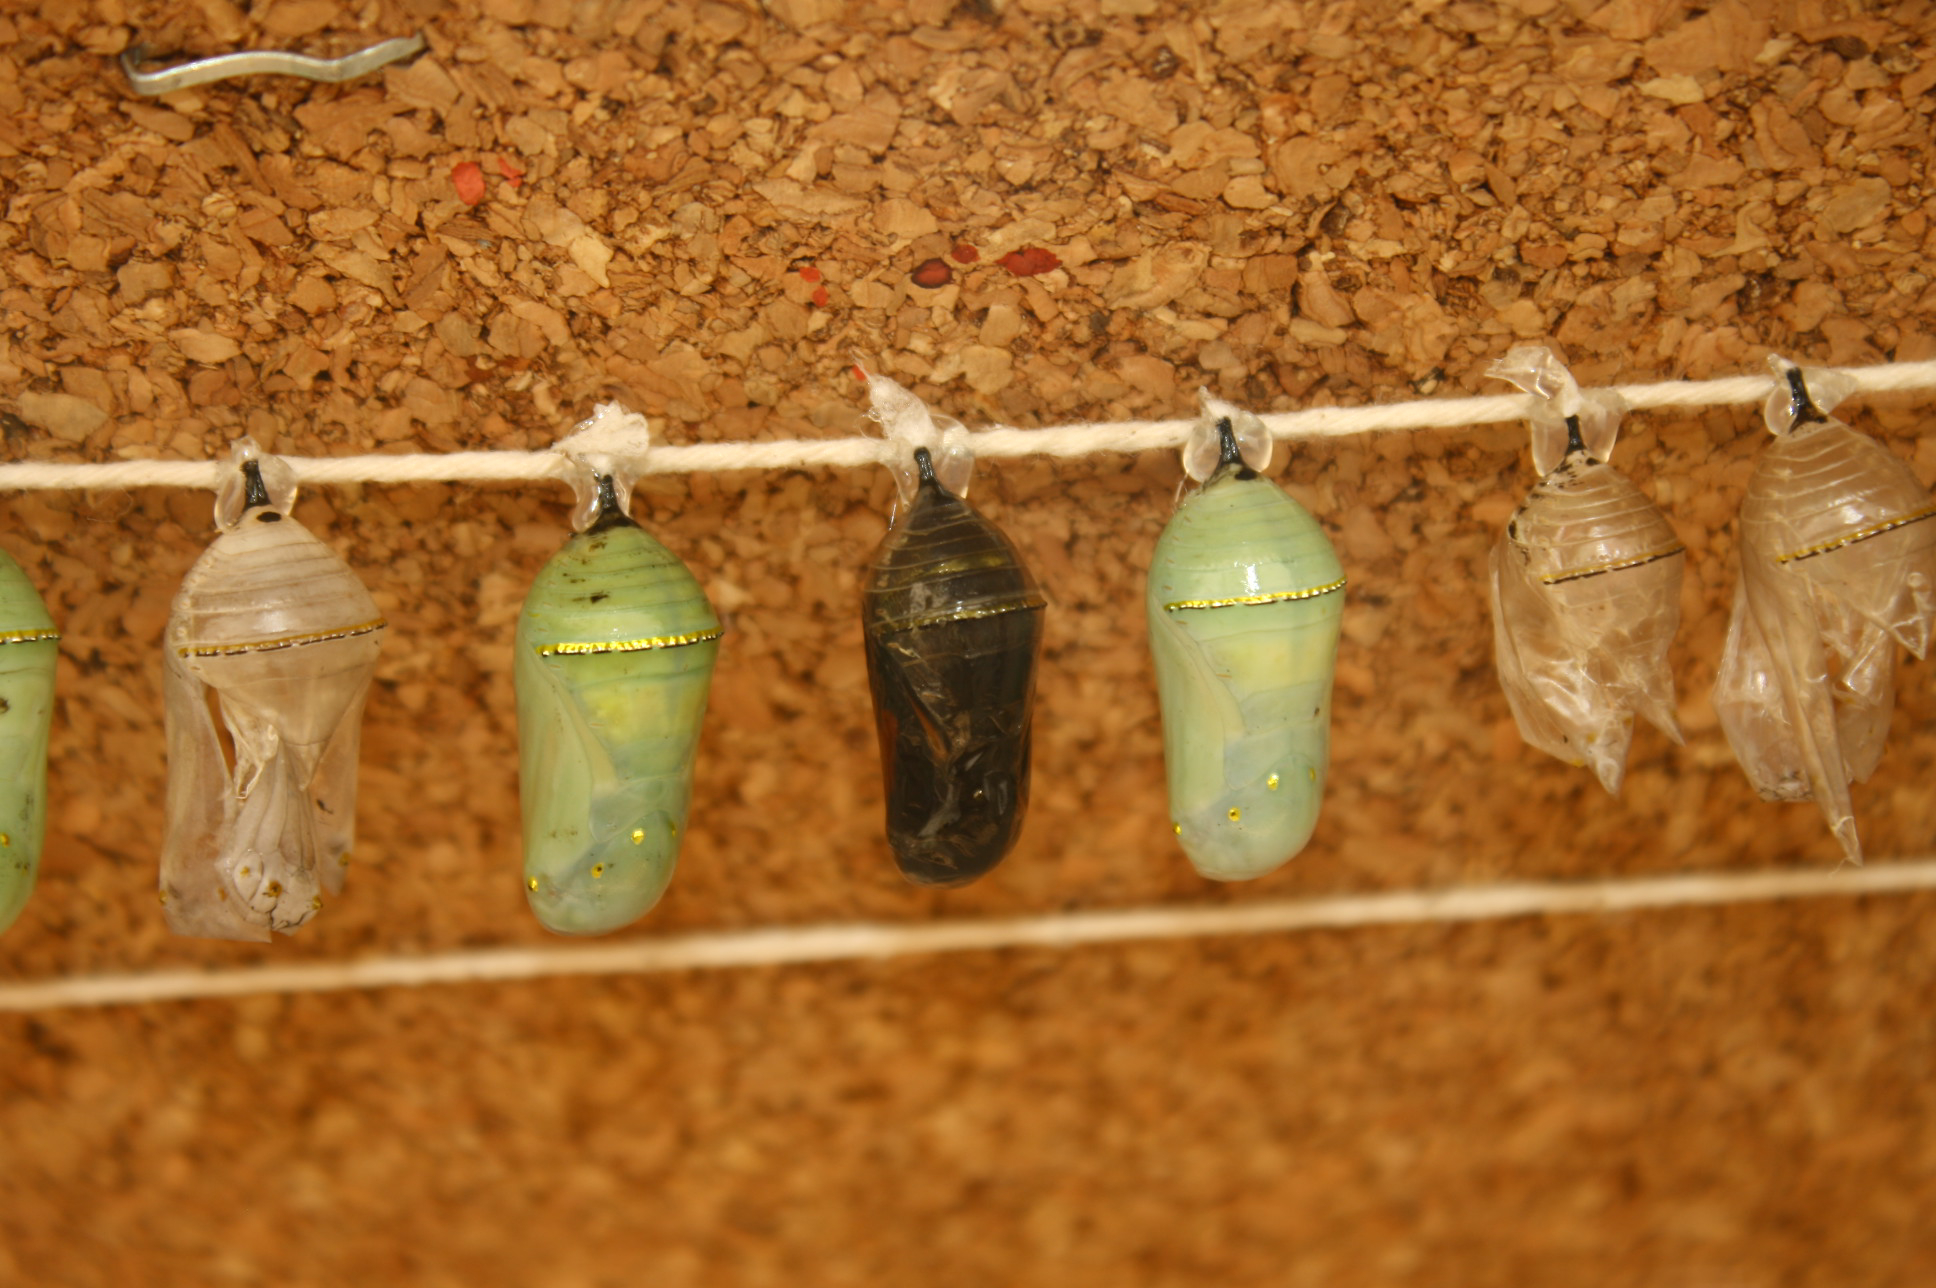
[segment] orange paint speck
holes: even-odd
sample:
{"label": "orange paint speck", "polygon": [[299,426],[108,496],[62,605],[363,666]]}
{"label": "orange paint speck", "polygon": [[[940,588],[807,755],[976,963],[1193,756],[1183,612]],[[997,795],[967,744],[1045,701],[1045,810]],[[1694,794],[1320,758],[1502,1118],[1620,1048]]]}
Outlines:
{"label": "orange paint speck", "polygon": [[480,166],[474,162],[462,162],[451,168],[452,179],[457,195],[466,205],[475,206],[485,198],[486,182]]}
{"label": "orange paint speck", "polygon": [[850,369],[857,380],[864,382],[868,379],[867,373],[859,364],[853,364]]}
{"label": "orange paint speck", "polygon": [[825,285],[816,287],[811,296],[812,301],[816,306],[825,307],[829,304],[830,296]]}
{"label": "orange paint speck", "polygon": [[499,157],[497,163],[500,174],[508,181],[509,185],[515,188],[521,186],[523,178],[524,171],[505,158]]}
{"label": "orange paint speck", "polygon": [[971,264],[977,262],[980,257],[979,251],[974,246],[964,243],[956,245],[950,253],[951,257],[957,262],[963,264]]}
{"label": "orange paint speck", "polygon": [[1048,250],[1038,247],[1028,247],[1007,253],[998,262],[1014,275],[1026,277],[1044,274],[1059,268],[1061,263],[1058,257]]}
{"label": "orange paint speck", "polygon": [[813,266],[806,266],[799,269],[799,275],[802,280],[810,284],[820,282],[823,276],[820,270]]}

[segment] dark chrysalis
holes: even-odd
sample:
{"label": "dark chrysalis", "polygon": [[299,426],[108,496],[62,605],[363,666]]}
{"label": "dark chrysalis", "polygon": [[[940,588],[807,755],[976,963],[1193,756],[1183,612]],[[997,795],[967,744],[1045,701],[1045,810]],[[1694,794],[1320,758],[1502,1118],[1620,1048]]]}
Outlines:
{"label": "dark chrysalis", "polygon": [[917,885],[952,886],[971,882],[995,867],[1017,840],[1028,797],[1034,672],[1042,641],[1045,602],[1011,542],[996,527],[938,481],[928,449],[917,448],[918,484],[902,523],[885,539],[863,593],[863,627],[885,780],[887,835],[903,874]]}

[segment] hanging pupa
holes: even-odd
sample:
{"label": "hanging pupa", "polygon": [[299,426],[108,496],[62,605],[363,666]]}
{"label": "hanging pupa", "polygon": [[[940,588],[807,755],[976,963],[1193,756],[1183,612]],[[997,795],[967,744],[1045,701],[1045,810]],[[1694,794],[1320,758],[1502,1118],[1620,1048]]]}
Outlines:
{"label": "hanging pupa", "polygon": [[1534,463],[1542,478],[1512,517],[1490,555],[1490,580],[1497,674],[1524,741],[1570,764],[1589,766],[1609,793],[1619,794],[1636,712],[1680,744],[1668,651],[1678,627],[1684,548],[1664,514],[1624,476],[1608,465],[1622,407],[1610,393],[1583,393],[1550,349],[1536,346],[1513,349],[1487,373],[1515,384],[1538,399],[1531,418]]}
{"label": "hanging pupa", "polygon": [[0,934],[13,925],[33,890],[42,850],[46,808],[47,762],[59,635],[41,598],[17,562],[0,550]]}
{"label": "hanging pupa", "polygon": [[900,492],[899,519],[877,553],[863,592],[863,631],[885,783],[887,836],[902,874],[917,885],[954,886],[976,880],[1000,862],[1018,838],[1029,794],[1031,720],[1035,671],[1043,639],[1045,601],[1011,541],[963,499],[972,460],[958,422],[939,428],[919,399],[888,378],[870,377],[871,413],[887,431]]}
{"label": "hanging pupa", "polygon": [[1261,877],[1295,856],[1308,841],[1319,815],[1327,770],[1331,697],[1346,580],[1334,550],[1314,518],[1278,486],[1256,473],[1270,462],[1271,438],[1257,417],[1204,395],[1204,411],[1184,450],[1185,469],[1202,486],[1182,502],[1158,540],[1149,574],[1146,607],[1161,708],[1172,827],[1198,872],[1215,880]]}
{"label": "hanging pupa", "polygon": [[1750,476],[1738,527],[1741,568],[1727,640],[1714,691],[1714,706],[1733,750],[1757,791],[1768,801],[1816,800],[1850,862],[1863,859],[1848,784],[1867,780],[1882,755],[1893,705],[1897,643],[1922,658],[1936,617],[1936,522],[1936,504],[1907,465],[1886,448],[1828,414],[1853,388],[1847,377],[1827,370],[1805,370],[1771,356],[1776,382],[1763,413],[1773,437]]}
{"label": "hanging pupa", "polygon": [[222,531],[184,578],[165,633],[164,683],[169,782],[159,890],[171,930],[189,936],[259,941],[298,929],[321,907],[320,891],[340,892],[353,841],[360,722],[385,623],[367,590],[343,560],[290,516],[297,490],[292,469],[245,438],[233,447],[233,463],[219,487],[214,515]]}
{"label": "hanging pupa", "polygon": [[650,445],[643,417],[606,403],[563,444],[578,497],[571,538],[540,571],[525,601],[516,630],[514,674],[518,713],[525,886],[531,909],[545,927],[559,934],[594,935],[622,928],[652,909],[671,881],[688,815],[699,740],[722,627],[700,585],[682,562],[628,517],[633,470]]}

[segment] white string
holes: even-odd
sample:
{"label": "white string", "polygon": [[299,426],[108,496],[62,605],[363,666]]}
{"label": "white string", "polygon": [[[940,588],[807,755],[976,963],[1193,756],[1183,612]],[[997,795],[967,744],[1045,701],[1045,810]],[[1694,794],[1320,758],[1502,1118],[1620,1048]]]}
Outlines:
{"label": "white string", "polygon": [[[285,457],[301,484],[519,481],[562,478],[566,464],[560,452],[545,450],[362,455],[339,457]],[[1348,407],[1327,407],[1259,415],[1275,438],[1330,438],[1377,432],[1461,427],[1526,419],[1535,407],[1532,397],[1514,394]],[[654,446],[643,463],[643,472],[660,474],[864,466],[884,463],[888,446],[882,438],[849,438]],[[1195,419],[1086,423],[1031,430],[1000,426],[968,435],[977,458],[1043,455],[1067,459],[1105,452],[1128,453],[1181,446]],[[97,464],[22,461],[0,464],[0,490],[105,489],[148,487],[213,488],[226,462],[128,460]],[[1761,373],[1703,381],[1671,381],[1611,388],[1631,410],[1761,403],[1773,387],[1772,377]],[[1853,383],[1854,392],[1870,394],[1936,390],[1936,360],[1836,369]]]}
{"label": "white string", "polygon": [[1853,867],[1705,873],[1560,883],[1511,883],[1208,906],[1176,906],[989,919],[839,924],[700,933],[579,946],[498,949],[216,971],[182,970],[62,978],[0,985],[0,1011],[28,1011],[229,997],[768,966],[1014,948],[1071,948],[1092,944],[1414,924],[1457,923],[1539,916],[1617,913],[1653,909],[1936,890],[1936,860],[1922,859]]}

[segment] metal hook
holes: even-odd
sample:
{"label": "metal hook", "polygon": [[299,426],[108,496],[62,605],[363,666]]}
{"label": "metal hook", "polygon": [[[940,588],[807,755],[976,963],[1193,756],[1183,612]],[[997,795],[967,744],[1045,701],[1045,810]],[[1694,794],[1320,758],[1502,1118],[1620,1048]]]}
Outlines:
{"label": "metal hook", "polygon": [[210,57],[151,72],[138,70],[149,54],[147,46],[138,44],[123,52],[120,62],[136,94],[155,96],[207,83],[247,75],[289,75],[327,83],[343,83],[425,50],[428,43],[423,35],[388,39],[340,58],[328,59],[284,51],[244,51]]}

